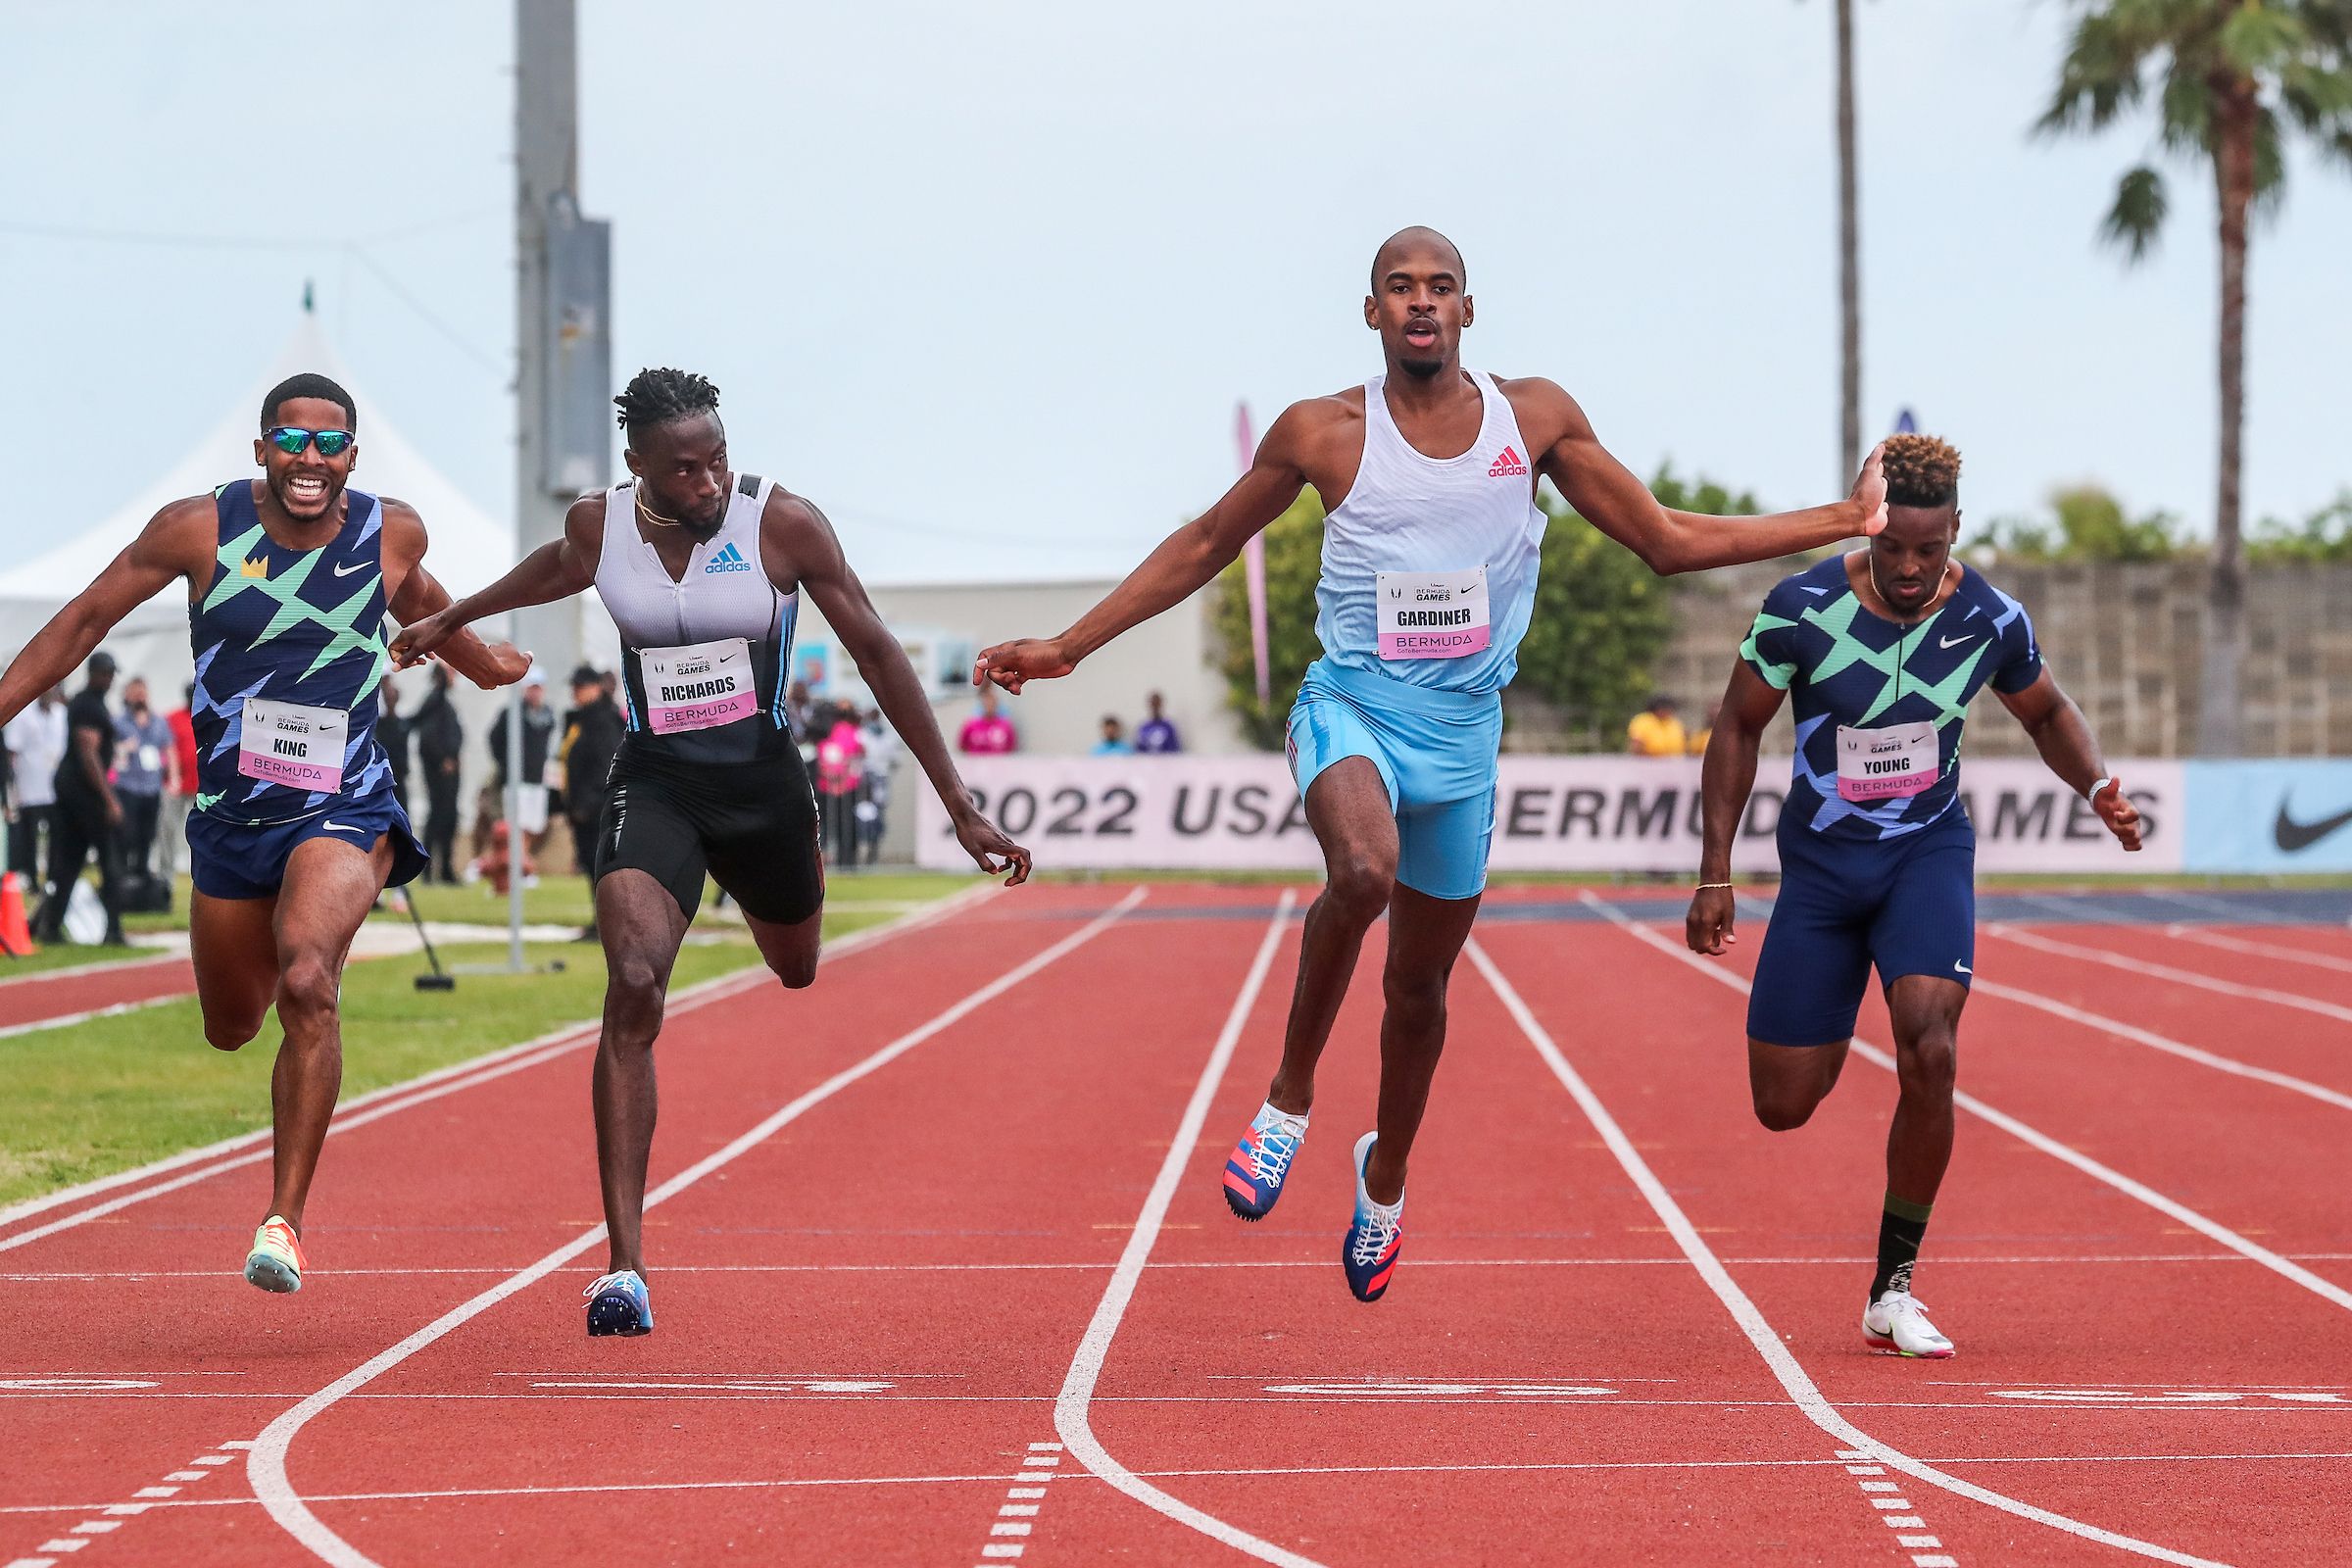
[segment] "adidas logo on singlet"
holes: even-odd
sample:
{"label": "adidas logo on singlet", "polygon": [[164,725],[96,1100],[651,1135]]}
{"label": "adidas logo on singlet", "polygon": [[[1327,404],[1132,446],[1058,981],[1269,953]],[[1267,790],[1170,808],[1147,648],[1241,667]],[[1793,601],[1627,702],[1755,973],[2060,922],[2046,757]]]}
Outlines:
{"label": "adidas logo on singlet", "polygon": [[741,554],[737,545],[730,541],[719,553],[709,560],[705,568],[706,574],[718,574],[734,572],[749,572],[753,566]]}
{"label": "adidas logo on singlet", "polygon": [[1490,477],[1526,476],[1530,471],[1526,463],[1511,445],[1506,445],[1488,471]]}

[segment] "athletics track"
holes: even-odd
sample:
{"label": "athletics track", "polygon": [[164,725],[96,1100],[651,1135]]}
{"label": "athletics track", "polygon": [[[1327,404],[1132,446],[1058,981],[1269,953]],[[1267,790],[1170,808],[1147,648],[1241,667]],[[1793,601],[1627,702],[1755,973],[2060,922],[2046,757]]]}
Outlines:
{"label": "athletics track", "polygon": [[[1767,1135],[1745,1107],[1740,997],[1768,906],[1750,904],[1735,959],[1715,966],[1680,954],[1681,903],[1643,889],[1498,888],[1453,984],[1451,1042],[1414,1166],[1403,1265],[1384,1302],[1355,1304],[1336,1266],[1351,1142],[1369,1121],[1378,987],[1359,982],[1326,1061],[1312,1135],[1279,1211],[1251,1228],[1225,1213],[1216,1175],[1276,1055],[1304,890],[1161,885],[991,892],[838,947],[811,992],[737,976],[682,996],[662,1045],[663,1103],[648,1230],[660,1329],[646,1341],[587,1341],[578,1289],[603,1261],[585,1088],[593,1035],[553,1036],[345,1105],[322,1166],[304,1293],[265,1298],[232,1271],[267,1181],[266,1143],[247,1139],[0,1214],[1,1388],[12,1438],[0,1468],[0,1565],[347,1563],[1203,1564],[2314,1562],[2342,1556],[2352,1467],[2352,1229],[2344,1194],[2352,1111],[2352,939],[2332,902],[1989,896],[1962,1050],[1959,1146],[1919,1279],[1961,1354],[1941,1363],[1871,1355],[1857,1335],[1893,1078],[1862,1046],[1811,1127]],[[1887,1040],[1875,999],[1861,1035]]]}

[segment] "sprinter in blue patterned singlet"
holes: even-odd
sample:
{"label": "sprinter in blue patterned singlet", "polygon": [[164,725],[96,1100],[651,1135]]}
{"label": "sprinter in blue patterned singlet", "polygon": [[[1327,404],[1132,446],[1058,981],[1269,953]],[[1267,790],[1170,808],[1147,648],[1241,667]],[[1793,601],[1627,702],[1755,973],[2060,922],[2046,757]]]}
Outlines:
{"label": "sprinter in blue patterned singlet", "polygon": [[[164,508],[98,580],[61,612],[0,678],[0,723],[83,660],[126,613],[180,581],[189,591],[199,785],[188,827],[193,863],[191,952],[208,1041],[230,1052],[254,1038],[274,1004],[284,1035],[273,1073],[273,1192],[243,1267],[246,1280],[272,1293],[299,1290],[305,1262],[301,1237],[309,1189],[341,1084],[340,977],[354,935],[381,890],[416,877],[425,858],[392,791],[389,761],[374,733],[378,689],[388,667],[383,619],[414,620],[446,606],[447,596],[423,568],[424,528],[412,508],[347,486],[358,457],[356,409],[348,393],[328,377],[306,373],[281,382],[264,398],[254,455],[265,473]],[[444,649],[445,662],[484,686],[514,681],[528,664],[515,651],[468,637]]]}
{"label": "sprinter in blue patterned singlet", "polygon": [[1800,1126],[1838,1079],[1874,965],[1891,1013],[1901,1093],[1886,1152],[1887,1188],[1863,1330],[1873,1347],[1911,1356],[1947,1357],[1953,1349],[1909,1291],[1914,1260],[1950,1153],[1957,1026],[1974,972],[1974,831],[1958,790],[1962,734],[1970,700],[1988,686],[2030,731],[2043,759],[2130,851],[2139,848],[2139,814],[2102,763],[2088,725],[2046,669],[2026,609],[1950,554],[1958,526],[1958,454],[1940,440],[1906,433],[1885,444],[1890,521],[1866,550],[1818,562],[1773,588],[1744,642],[1708,746],[1703,773],[1704,854],[1687,931],[1692,950],[1719,956],[1735,938],[1730,848],[1753,783],[1758,739],[1788,696],[1796,721],[1792,781],[1777,826],[1782,877],[1753,982],[1747,1026],[1749,1074],[1757,1117],[1775,1131]]}
{"label": "sprinter in blue patterned singlet", "polygon": [[1341,1246],[1345,1279],[1358,1300],[1380,1298],[1399,1257],[1404,1172],[1446,1036],[1446,986],[1480,906],[1492,834],[1503,690],[1538,607],[1538,566],[1546,518],[1534,497],[1546,477],[1579,514],[1662,574],[1775,557],[1870,530],[1880,516],[1875,462],[1845,502],[1771,517],[1707,517],[1668,510],[1601,446],[1584,413],[1560,386],[1540,377],[1501,378],[1462,366],[1459,337],[1474,318],[1459,250],[1433,229],[1397,232],[1376,251],[1363,320],[1381,336],[1385,372],[1335,394],[1293,405],[1269,430],[1248,472],[1211,510],[1168,539],[1101,605],[1056,638],[1024,639],[985,650],[974,674],[1017,692],[1026,681],[1063,675],[1112,637],[1190,597],[1312,485],[1327,508],[1315,627],[1324,655],[1307,668],[1286,726],[1292,770],[1327,867],[1327,885],[1308,912],[1283,1054],[1265,1102],[1220,1172],[1226,1202],[1246,1222],[1263,1218],[1278,1199],[1304,1136],[1316,1070],[1370,926],[1389,915],[1377,1124],[1354,1147],[1355,1205]]}

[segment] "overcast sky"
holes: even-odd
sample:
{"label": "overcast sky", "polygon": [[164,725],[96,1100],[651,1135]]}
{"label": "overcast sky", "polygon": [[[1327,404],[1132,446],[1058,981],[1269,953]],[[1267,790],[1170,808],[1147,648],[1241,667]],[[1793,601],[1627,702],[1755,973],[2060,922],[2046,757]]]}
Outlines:
{"label": "overcast sky", "polygon": [[[616,370],[677,363],[718,382],[738,466],[773,474],[827,507],[865,576],[883,581],[1114,573],[1231,479],[1235,400],[1272,414],[1379,368],[1359,309],[1371,249],[1402,223],[1433,222],[1459,240],[1480,309],[1469,363],[1565,383],[1617,454],[1644,472],[1664,459],[1792,506],[1828,498],[1838,483],[1834,163],[1830,0],[1551,0],[1542,3],[827,4],[589,1],[581,7],[582,203],[614,222]],[[512,15],[494,0],[409,0],[398,7],[70,6],[0,0],[0,440],[19,504],[0,537],[0,566],[122,502],[174,459],[272,359],[309,277],[355,379],[467,492],[505,515],[512,492]],[[1973,518],[2034,508],[2055,483],[2087,477],[2208,525],[2215,458],[2213,203],[2194,170],[2174,170],[2174,224],[2153,263],[2129,270],[2094,236],[2117,173],[2148,148],[2144,129],[2055,145],[2031,138],[2068,9],[2057,0],[1865,0],[1859,9],[1867,428],[1882,430],[1904,404],[1964,450]],[[2253,262],[2247,511],[2301,515],[2351,482],[2352,178],[2298,157],[2284,218],[2260,228]]]}

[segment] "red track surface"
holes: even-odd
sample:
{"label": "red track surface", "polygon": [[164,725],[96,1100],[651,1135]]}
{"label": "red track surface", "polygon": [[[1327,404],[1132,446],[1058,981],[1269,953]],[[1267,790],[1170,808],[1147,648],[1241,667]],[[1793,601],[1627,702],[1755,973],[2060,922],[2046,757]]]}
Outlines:
{"label": "red track surface", "polygon": [[[338,1132],[323,1166],[304,1293],[263,1298],[233,1274],[267,1176],[247,1164],[0,1252],[0,1301],[17,1327],[0,1372],[14,1439],[0,1486],[0,1563],[646,1562],[1064,1564],[1246,1561],[1249,1548],[1335,1564],[1622,1562],[2062,1563],[2149,1560],[1905,1474],[1809,1420],[1477,967],[1456,974],[1450,1046],[1414,1168],[1404,1266],[1384,1302],[1358,1306],[1337,1277],[1350,1144],[1370,1118],[1378,938],[1327,1061],[1312,1134],[1282,1208],[1255,1228],[1226,1214],[1215,1175],[1273,1065],[1297,936],[1285,930],[1124,1311],[1112,1324],[1091,1403],[1054,1407],[1270,925],[1276,890],[1156,886],[1127,914],[749,1145],[648,1214],[660,1329],[646,1341],[587,1341],[576,1297],[602,1247],[493,1301],[331,1401],[298,1402],[579,1238],[597,1218],[584,1047],[562,1050]],[[1857,1337],[1893,1080],[1860,1056],[1811,1127],[1775,1137],[1746,1111],[1740,996],[1612,924],[1495,919],[1479,942],[1782,1348],[1867,1439],[2025,1506],[2196,1557],[2242,1563],[2333,1560],[2352,1468],[2352,1311],[2322,1293],[2352,1287],[2342,1151],[2349,1109],[2224,1072],[2007,997],[1978,996],[1964,1031],[1962,1086],[1984,1103],[2318,1277],[2315,1290],[1969,1112],[1919,1278],[1962,1354],[1939,1364],[1869,1355]],[[808,994],[756,985],[680,1014],[664,1037],[659,1184],[1079,931],[1123,890],[1039,887],[841,956]],[[2241,1062],[2352,1091],[2352,1024],[1985,938],[1984,979]],[[2352,972],[2213,950],[2150,929],[2049,927],[2058,939],[2352,1008]],[[1072,1435],[1087,1432],[1190,1524],[1097,1480]],[[271,1465],[244,1448],[277,1421],[290,1494],[255,1500]],[[139,1189],[135,1184],[0,1226],[0,1242]],[[2249,930],[2234,934],[2352,960],[2352,942]]]}
{"label": "red track surface", "polygon": [[0,1028],[193,994],[195,984],[192,968],[185,955],[166,955],[99,965],[70,973],[10,976],[0,967]]}

